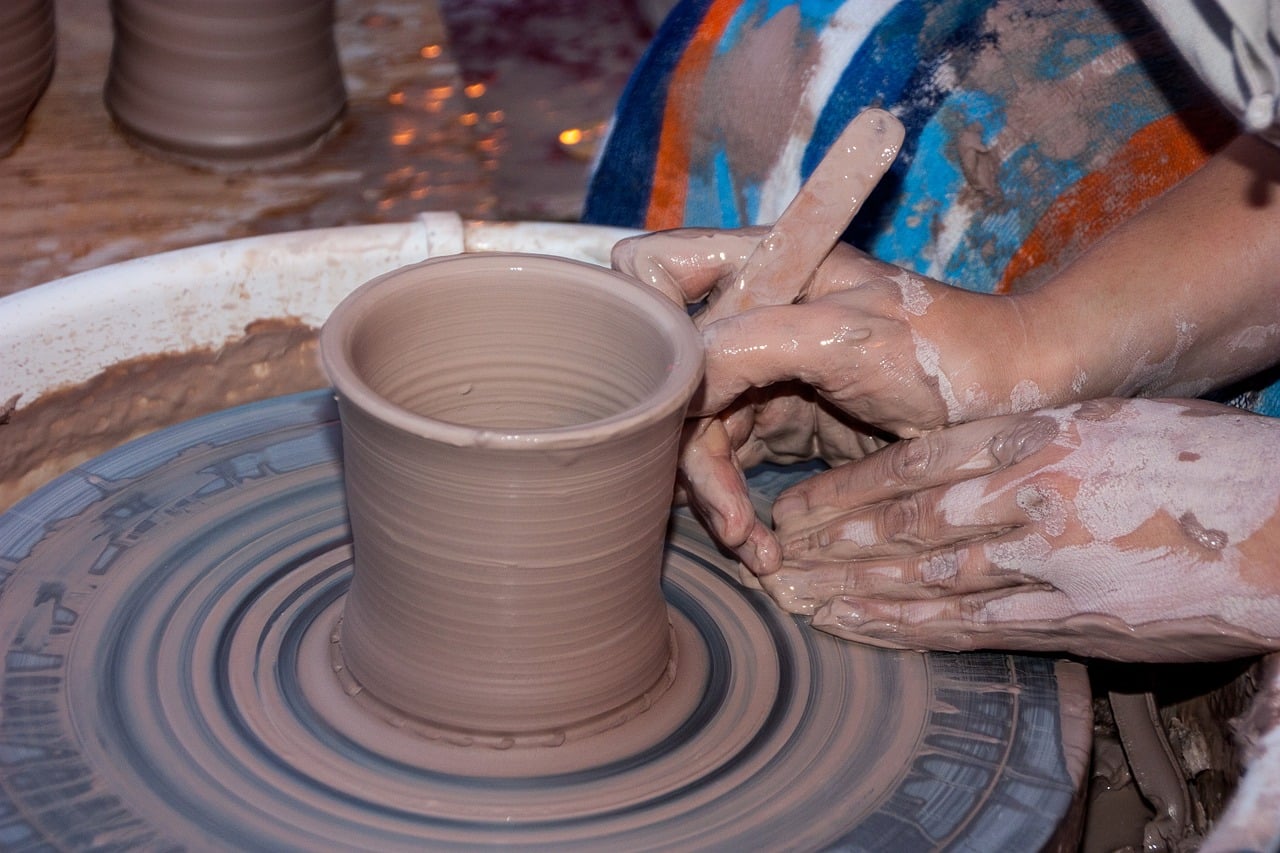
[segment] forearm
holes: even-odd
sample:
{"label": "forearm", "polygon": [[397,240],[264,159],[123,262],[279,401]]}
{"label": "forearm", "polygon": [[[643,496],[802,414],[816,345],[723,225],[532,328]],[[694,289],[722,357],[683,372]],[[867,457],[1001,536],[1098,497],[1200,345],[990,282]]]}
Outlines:
{"label": "forearm", "polygon": [[1198,171],[1105,238],[1035,292],[1020,298],[1031,351],[1044,353],[1040,366],[1044,386],[1058,390],[1053,396],[1079,399],[1111,395],[1196,396],[1280,362],[1280,150],[1252,137],[1241,137]]}

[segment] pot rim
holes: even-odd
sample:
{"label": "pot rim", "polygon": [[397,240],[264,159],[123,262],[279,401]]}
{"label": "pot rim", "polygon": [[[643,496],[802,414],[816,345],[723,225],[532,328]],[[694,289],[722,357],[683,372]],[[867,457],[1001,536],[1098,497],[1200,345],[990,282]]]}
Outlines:
{"label": "pot rim", "polygon": [[[500,449],[568,449],[584,447],[630,433],[686,409],[704,373],[704,354],[701,338],[690,317],[656,289],[618,271],[579,260],[552,255],[516,252],[476,252],[437,257],[389,271],[356,288],[337,305],[320,330],[319,347],[322,364],[340,400],[344,398],[375,418],[408,434],[455,446]],[[672,360],[660,385],[640,403],[607,417],[569,426],[520,429],[463,425],[418,414],[391,401],[372,389],[353,369],[350,358],[353,331],[370,312],[369,294],[400,285],[405,274],[426,267],[459,265],[517,274],[533,266],[573,267],[588,275],[616,279],[621,286],[608,292],[645,313],[672,343]]]}

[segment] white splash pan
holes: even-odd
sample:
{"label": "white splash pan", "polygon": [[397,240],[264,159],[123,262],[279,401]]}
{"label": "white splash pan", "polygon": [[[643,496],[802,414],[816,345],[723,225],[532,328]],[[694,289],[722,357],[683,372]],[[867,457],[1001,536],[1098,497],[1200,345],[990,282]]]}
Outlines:
{"label": "white splash pan", "polygon": [[[465,221],[453,212],[431,212],[405,223],[310,230],[228,241],[168,252],[87,271],[0,298],[0,405],[19,394],[18,411],[47,393],[84,382],[113,365],[141,357],[216,347],[242,337],[246,326],[257,320],[287,318],[319,327],[338,302],[355,287],[381,273],[428,258],[467,251],[515,251],[554,254],[608,266],[612,244],[636,231],[575,224]],[[1270,732],[1264,753],[1252,764],[1214,835],[1229,840],[1257,836],[1273,842],[1280,838],[1280,824],[1268,805],[1280,778],[1280,726]]]}
{"label": "white splash pan", "polygon": [[345,294],[376,275],[426,258],[468,251],[513,251],[552,254],[608,265],[612,244],[635,231],[577,224],[465,221],[454,212],[431,212],[411,222],[310,230],[242,239],[177,250],[93,269],[0,298],[0,405],[18,395],[18,411],[49,392],[84,382],[112,365],[140,357],[216,347],[243,336],[246,326],[257,320],[287,318],[318,327]]}

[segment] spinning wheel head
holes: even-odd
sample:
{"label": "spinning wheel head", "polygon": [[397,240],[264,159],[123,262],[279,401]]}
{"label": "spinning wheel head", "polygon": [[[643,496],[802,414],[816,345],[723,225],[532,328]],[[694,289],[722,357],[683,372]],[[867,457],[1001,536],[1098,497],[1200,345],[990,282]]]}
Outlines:
{"label": "spinning wheel head", "polygon": [[0,705],[0,786],[7,838],[71,849],[108,845],[223,845],[243,849],[412,849],[501,845],[540,849],[771,847],[819,849],[843,842],[869,849],[922,849],[962,840],[978,849],[1041,848],[1066,814],[1083,775],[1083,757],[1070,749],[1088,741],[1087,687],[1074,668],[1043,659],[1001,655],[925,656],[857,647],[820,634],[732,580],[728,563],[692,523],[677,515],[667,544],[663,589],[683,659],[692,662],[654,709],[623,726],[564,745],[558,763],[530,769],[515,750],[476,748],[432,739],[375,713],[345,690],[330,653],[330,639],[349,583],[351,557],[333,396],[317,392],[253,404],[164,430],[83,465],[0,516],[0,640],[6,651]]}

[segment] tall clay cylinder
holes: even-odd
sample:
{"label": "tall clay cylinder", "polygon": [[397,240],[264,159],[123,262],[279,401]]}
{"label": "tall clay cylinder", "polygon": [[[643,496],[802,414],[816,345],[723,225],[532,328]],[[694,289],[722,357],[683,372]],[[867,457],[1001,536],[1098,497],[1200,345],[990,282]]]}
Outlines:
{"label": "tall clay cylinder", "polygon": [[687,315],[656,292],[623,275],[584,263],[538,255],[474,254],[435,259],[387,274],[355,290],[333,313],[321,331],[321,356],[339,397],[347,498],[354,542],[354,574],[340,629],[341,659],[356,683],[382,702],[440,730],[498,736],[558,738],[605,727],[647,705],[669,680],[673,653],[660,573],[682,421],[703,369],[700,341]]}
{"label": "tall clay cylinder", "polygon": [[209,165],[247,165],[299,156],[320,140],[344,112],[346,96],[335,39],[333,0],[112,0],[114,41],[104,96],[108,109],[120,127],[143,144],[177,158]]}
{"label": "tall clay cylinder", "polygon": [[0,6],[0,157],[10,154],[22,138],[27,118],[47,88],[54,70],[56,47],[55,12],[53,0],[5,0]]}

